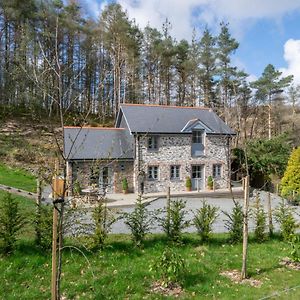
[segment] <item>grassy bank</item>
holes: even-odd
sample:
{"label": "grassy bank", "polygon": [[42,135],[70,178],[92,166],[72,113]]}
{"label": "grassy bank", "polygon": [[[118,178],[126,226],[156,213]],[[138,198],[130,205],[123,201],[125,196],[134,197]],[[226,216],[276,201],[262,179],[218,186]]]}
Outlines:
{"label": "grassy bank", "polygon": [[[276,299],[300,299],[300,271],[291,270],[278,264],[281,259],[290,254],[290,246],[276,237],[261,244],[250,239],[249,248],[248,273],[252,278],[261,281],[261,287],[253,287],[248,284],[236,284],[219,274],[223,271],[236,269],[241,270],[242,252],[242,244],[232,245],[228,244],[226,234],[214,234],[212,240],[206,244],[201,244],[196,234],[186,234],[181,245],[171,245],[186,261],[186,271],[182,278],[183,293],[178,299],[259,299],[277,293]],[[143,249],[138,249],[133,246],[129,235],[110,235],[107,241],[105,249],[99,252],[91,252],[86,250],[83,245],[72,239],[66,241],[63,259],[62,291],[67,299],[173,299],[151,292],[151,285],[157,278],[154,273],[149,271],[149,266],[163,251],[168,244],[164,235],[148,235]],[[16,197],[22,211],[28,218],[28,222],[20,235],[15,253],[10,256],[0,256],[0,299],[50,299],[51,265],[51,257],[50,252],[41,251],[34,245],[34,232],[32,223],[35,207],[34,201],[21,197]]]}
{"label": "grassy bank", "polygon": [[35,192],[36,190],[36,180],[34,176],[25,170],[12,168],[3,164],[0,164],[0,184],[1,184],[21,189],[31,192]]}
{"label": "grassy bank", "polygon": [[[250,285],[233,283],[219,273],[224,270],[241,269],[241,245],[232,246],[227,244],[224,235],[215,235],[212,243],[205,245],[199,245],[198,238],[190,234],[185,237],[184,244],[177,249],[187,262],[187,271],[183,278],[183,287],[184,291],[180,298],[185,299],[258,299],[289,288],[299,285],[300,279],[299,271],[293,271],[280,266],[279,262],[280,258],[288,254],[286,244],[276,240],[269,241],[263,244],[250,243],[249,252],[249,274],[254,278],[262,282],[261,287],[251,287]],[[143,250],[139,250],[133,247],[128,236],[124,235],[114,235],[109,238],[108,245],[102,252],[92,253],[85,251],[85,257],[73,248],[67,248],[64,252],[62,286],[62,291],[68,299],[164,299],[164,297],[150,292],[151,284],[155,279],[149,269],[149,265],[163,250],[167,243],[162,236],[156,235],[149,236]],[[51,259],[50,254],[38,251],[31,242],[23,240],[20,244],[16,253],[11,256],[0,259],[0,289],[2,293],[2,299],[50,299],[50,291]],[[300,288],[279,294],[275,299],[300,299]]]}

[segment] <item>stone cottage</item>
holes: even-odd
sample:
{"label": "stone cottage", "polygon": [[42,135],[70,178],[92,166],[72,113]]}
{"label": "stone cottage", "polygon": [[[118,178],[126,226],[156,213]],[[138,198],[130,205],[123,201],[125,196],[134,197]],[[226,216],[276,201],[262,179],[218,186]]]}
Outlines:
{"label": "stone cottage", "polygon": [[174,191],[184,191],[187,177],[191,178],[193,190],[207,189],[207,180],[209,176],[213,177],[216,188],[224,188],[228,186],[230,159],[229,151],[230,140],[234,133],[211,109],[195,107],[182,107],[155,105],[121,104],[114,128],[88,127],[64,127],[64,154],[67,160],[67,174],[71,187],[77,181],[82,188],[95,186],[101,189],[106,189],[108,193],[118,193],[122,191],[122,179],[127,178],[130,192],[164,192],[168,186]]}

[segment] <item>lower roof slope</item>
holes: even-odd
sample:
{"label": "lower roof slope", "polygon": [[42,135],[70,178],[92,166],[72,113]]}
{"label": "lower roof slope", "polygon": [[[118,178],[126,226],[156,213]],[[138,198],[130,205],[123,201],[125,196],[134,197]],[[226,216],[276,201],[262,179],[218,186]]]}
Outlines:
{"label": "lower roof slope", "polygon": [[133,138],[128,131],[121,128],[112,128],[90,127],[64,127],[64,155],[67,160],[100,159],[133,159]]}

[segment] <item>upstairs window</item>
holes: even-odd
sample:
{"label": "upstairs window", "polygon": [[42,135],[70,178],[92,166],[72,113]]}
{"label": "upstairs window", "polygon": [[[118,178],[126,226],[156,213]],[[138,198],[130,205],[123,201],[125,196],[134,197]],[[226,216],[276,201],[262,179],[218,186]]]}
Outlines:
{"label": "upstairs window", "polygon": [[157,150],[158,148],[158,137],[156,136],[151,136],[149,137],[148,138],[148,150]]}
{"label": "upstairs window", "polygon": [[173,180],[180,179],[180,166],[178,165],[172,165],[170,169],[170,179]]}
{"label": "upstairs window", "polygon": [[203,143],[203,132],[199,130],[196,130],[192,132],[192,143],[204,144]]}
{"label": "upstairs window", "polygon": [[213,177],[215,178],[219,178],[221,177],[222,169],[222,165],[220,164],[214,164],[213,167]]}
{"label": "upstairs window", "polygon": [[158,166],[149,166],[148,169],[148,179],[151,180],[157,180],[158,178]]}

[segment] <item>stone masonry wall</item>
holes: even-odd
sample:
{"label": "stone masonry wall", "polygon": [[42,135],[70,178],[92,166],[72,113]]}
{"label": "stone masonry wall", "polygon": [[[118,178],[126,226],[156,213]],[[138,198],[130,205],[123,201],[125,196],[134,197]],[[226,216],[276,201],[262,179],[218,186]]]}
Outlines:
{"label": "stone masonry wall", "polygon": [[133,187],[133,161],[77,161],[71,163],[72,167],[73,183],[76,179],[79,181],[82,189],[87,188],[91,185],[90,179],[91,173],[91,169],[97,167],[101,168],[102,167],[108,166],[110,169],[109,175],[111,179],[111,185],[108,189],[109,193],[122,193],[122,179],[126,176],[128,183],[129,191],[133,192],[134,188]]}
{"label": "stone masonry wall", "polygon": [[[227,166],[226,149],[226,138],[219,136],[206,135],[204,139],[204,155],[200,157],[191,157],[191,143],[192,145],[191,135],[177,135],[159,135],[158,142],[158,149],[155,151],[150,151],[147,146],[148,138],[146,137],[140,137],[140,151],[138,151],[138,143],[136,143],[136,150],[137,158],[135,161],[135,174],[137,174],[138,164],[137,166],[138,155],[141,154],[141,169],[145,172],[144,191],[145,193],[156,192],[165,192],[169,185],[172,191],[184,191],[186,179],[187,176],[191,177],[192,165],[204,165],[204,183],[202,189],[206,189],[207,183],[207,177],[213,173],[213,164],[222,164],[222,174],[221,178],[215,180],[216,188],[223,188],[227,187],[227,174],[228,170]],[[158,180],[147,180],[147,174],[148,166],[159,166]],[[170,180],[170,169],[171,165],[180,165],[180,180]],[[136,192],[137,190],[138,182],[136,176],[134,178]]]}

